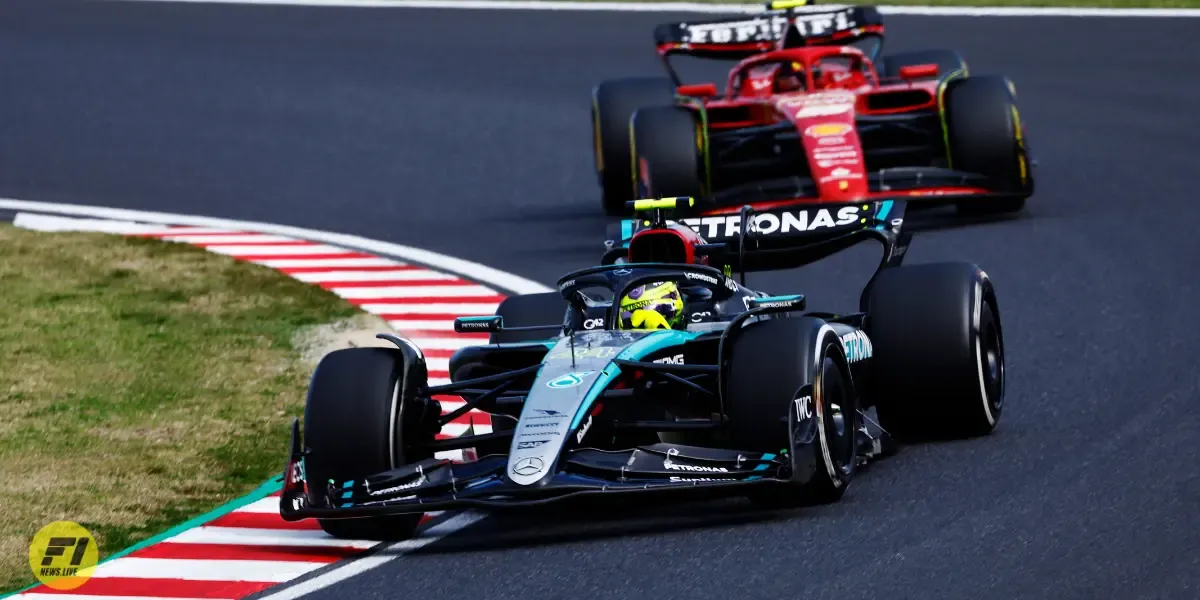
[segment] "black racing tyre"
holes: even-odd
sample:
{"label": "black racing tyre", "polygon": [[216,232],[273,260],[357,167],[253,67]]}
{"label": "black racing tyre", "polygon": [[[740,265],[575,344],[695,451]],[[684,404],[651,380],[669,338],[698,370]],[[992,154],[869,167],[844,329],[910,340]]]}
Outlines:
{"label": "black racing tyre", "polygon": [[[423,406],[409,400],[406,392],[425,381],[405,381],[405,357],[396,349],[363,347],[338,350],[328,354],[320,361],[311,380],[304,413],[304,444],[309,452],[305,460],[305,471],[310,490],[323,489],[331,479],[336,482],[358,479],[430,457],[432,452],[416,453],[410,450],[409,436],[418,436],[411,423],[427,421]],[[377,540],[396,540],[410,537],[421,521],[421,513],[396,516],[343,519],[317,519],[323,530],[338,538]],[[407,371],[412,379],[425,379],[424,366]],[[431,429],[427,438],[434,438]]]}
{"label": "black racing tyre", "polygon": [[592,111],[594,154],[598,179],[602,190],[602,203],[606,214],[610,216],[623,216],[629,214],[624,202],[636,199],[632,167],[630,131],[630,120],[636,110],[642,107],[668,104],[673,101],[675,87],[668,77],[644,77],[605,81],[594,87],[592,93]]}
{"label": "black racing tyre", "polygon": [[880,58],[876,63],[877,71],[881,78],[888,77],[899,77],[901,67],[928,64],[938,64],[939,71],[935,78],[940,78],[957,71],[967,72],[967,63],[958,51],[938,49],[935,50],[928,50],[893,53]]}
{"label": "black racing tyre", "polygon": [[749,498],[760,505],[775,508],[828,503],[839,500],[852,480],[856,465],[856,432],[860,423],[859,403],[841,341],[836,332],[820,319],[806,317],[765,320],[748,326],[735,337],[728,373],[726,410],[728,414],[731,442],[739,449],[764,452],[776,452],[789,447],[788,412],[797,409],[797,399],[809,395],[811,414],[818,417],[814,441],[809,447],[813,453],[793,458],[796,463],[810,465],[814,476],[807,482],[754,489]]}
{"label": "black racing tyre", "polygon": [[1001,199],[964,201],[958,205],[960,212],[968,214],[986,214],[1016,212],[1024,207],[1026,199],[1032,192],[1032,180],[1026,155],[1018,111],[1009,80],[1002,76],[985,76],[954,80],[949,83],[945,95],[945,119],[951,166],[955,170],[981,174],[991,178],[1002,193],[1014,195]]}
{"label": "black racing tyre", "polygon": [[874,348],[870,363],[871,379],[867,388],[869,401],[876,405],[881,426],[898,440],[963,439],[992,433],[1002,413],[1004,393],[1004,346],[998,307],[992,282],[983,271],[971,263],[936,263],[895,268],[881,273],[870,289],[866,330]]}
{"label": "black racing tyre", "polygon": [[695,198],[698,205],[704,201],[703,184],[704,180],[703,127],[691,110],[681,107],[662,106],[640,109],[632,119],[634,163],[635,175],[637,179],[638,193],[641,197],[670,197],[687,196]]}

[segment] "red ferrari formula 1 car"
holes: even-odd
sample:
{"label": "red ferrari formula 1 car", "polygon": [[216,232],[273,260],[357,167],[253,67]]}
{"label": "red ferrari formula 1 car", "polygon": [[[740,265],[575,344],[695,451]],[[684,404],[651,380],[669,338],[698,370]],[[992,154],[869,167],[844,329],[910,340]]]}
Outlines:
{"label": "red ferrari formula 1 car", "polygon": [[[1003,76],[969,76],[966,63],[956,51],[936,50],[893,54],[876,59],[883,42],[883,23],[876,8],[859,6],[822,13],[769,12],[756,18],[660,25],[654,34],[670,76],[604,81],[592,90],[596,165],[607,214],[624,216],[625,201],[640,197],[688,196],[696,198],[700,215],[734,214],[746,203],[758,210],[814,204],[843,205],[901,197],[914,203],[953,203],[969,214],[1019,211],[1034,189],[1032,169],[1011,80]],[[723,93],[712,83],[683,85],[668,59],[677,54],[742,60],[731,69]]]}

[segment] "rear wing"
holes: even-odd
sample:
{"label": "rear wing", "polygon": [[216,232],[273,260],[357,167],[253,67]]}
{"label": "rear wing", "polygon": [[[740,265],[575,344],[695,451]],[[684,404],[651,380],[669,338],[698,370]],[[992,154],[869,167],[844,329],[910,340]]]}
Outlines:
{"label": "rear wing", "polygon": [[[882,38],[884,30],[882,17],[875,6],[856,6],[817,12],[796,12],[791,3],[773,2],[765,13],[756,16],[715,20],[661,24],[654,29],[655,44],[664,61],[668,55],[681,54],[707,58],[741,59],[778,48],[782,40],[789,35],[788,47],[807,45],[846,45],[871,37]],[[787,9],[769,10],[782,4],[789,4]]]}
{"label": "rear wing", "polygon": [[[795,268],[821,259],[867,239],[876,239],[885,245],[885,261],[902,256],[907,245],[908,234],[901,235],[907,201],[903,199],[889,199],[842,204],[804,204],[756,210],[746,206],[737,213],[702,216],[675,216],[668,222],[689,226],[707,242],[704,252],[732,269],[744,272]],[[612,224],[607,231],[603,264],[623,258],[634,233],[655,226],[647,220],[635,218]]]}

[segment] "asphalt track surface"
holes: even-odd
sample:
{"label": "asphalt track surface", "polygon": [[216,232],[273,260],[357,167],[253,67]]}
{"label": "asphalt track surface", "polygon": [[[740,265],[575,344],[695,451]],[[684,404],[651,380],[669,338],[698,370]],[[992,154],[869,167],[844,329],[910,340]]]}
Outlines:
{"label": "asphalt track surface", "polygon": [[[1014,78],[1040,167],[1039,192],[1022,218],[981,224],[929,217],[906,259],[909,263],[964,259],[983,265],[998,286],[1008,348],[1008,406],[998,431],[986,440],[913,447],[861,474],[841,504],[796,512],[758,514],[739,502],[574,514],[542,513],[490,517],[427,548],[316,594],[317,598],[942,598],[1194,598],[1200,595],[1200,362],[1196,161],[1200,52],[1195,20],[896,18],[889,19],[892,49],[947,45],[965,51],[974,72],[1003,72]],[[602,229],[590,156],[588,91],[601,78],[658,72],[649,44],[649,27],[671,15],[293,8],[4,0],[0,13],[0,196],[261,220],[358,234],[450,253],[546,282],[598,260]],[[868,246],[798,272],[751,275],[751,285],[782,293],[804,291],[816,308],[849,308],[876,255]]]}

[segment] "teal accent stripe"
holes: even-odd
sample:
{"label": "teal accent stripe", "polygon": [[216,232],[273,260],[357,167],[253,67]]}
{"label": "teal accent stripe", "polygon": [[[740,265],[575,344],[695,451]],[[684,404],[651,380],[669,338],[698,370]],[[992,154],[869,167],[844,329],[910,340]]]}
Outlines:
{"label": "teal accent stripe", "polygon": [[[893,206],[893,200],[887,200],[882,202],[879,211],[876,216],[876,219],[881,220],[885,220]],[[876,226],[877,231],[885,229],[885,224],[880,224]]]}
{"label": "teal accent stripe", "polygon": [[[638,360],[656,351],[675,345],[680,345],[697,337],[701,333],[673,330],[657,330],[650,333],[628,346],[617,355],[615,359],[628,360]],[[596,399],[611,382],[621,371],[617,364],[610,363],[593,382],[584,400],[581,404],[571,423],[571,429],[576,429],[590,410]]]}
{"label": "teal accent stripe", "polygon": [[[231,501],[212,510],[169,529],[164,532],[149,538],[108,556],[98,563],[102,564],[126,556],[134,552],[158,543],[191,529],[198,527],[247,505],[271,495],[282,489],[283,473],[274,476],[247,495]],[[15,591],[0,595],[1,599],[23,593],[41,585],[39,583]]]}
{"label": "teal accent stripe", "polygon": [[[773,460],[776,456],[775,454],[769,453],[763,455],[761,459],[763,462],[755,467],[754,471],[765,471],[770,465],[767,461]],[[751,481],[763,478],[759,475],[753,475],[746,478],[746,481]]]}
{"label": "teal accent stripe", "polygon": [[633,229],[633,220],[622,220],[621,223],[621,241],[626,241],[632,237]]}
{"label": "teal accent stripe", "polygon": [[782,302],[791,301],[799,299],[802,295],[786,295],[782,296],[770,296],[755,298],[758,302]]}

